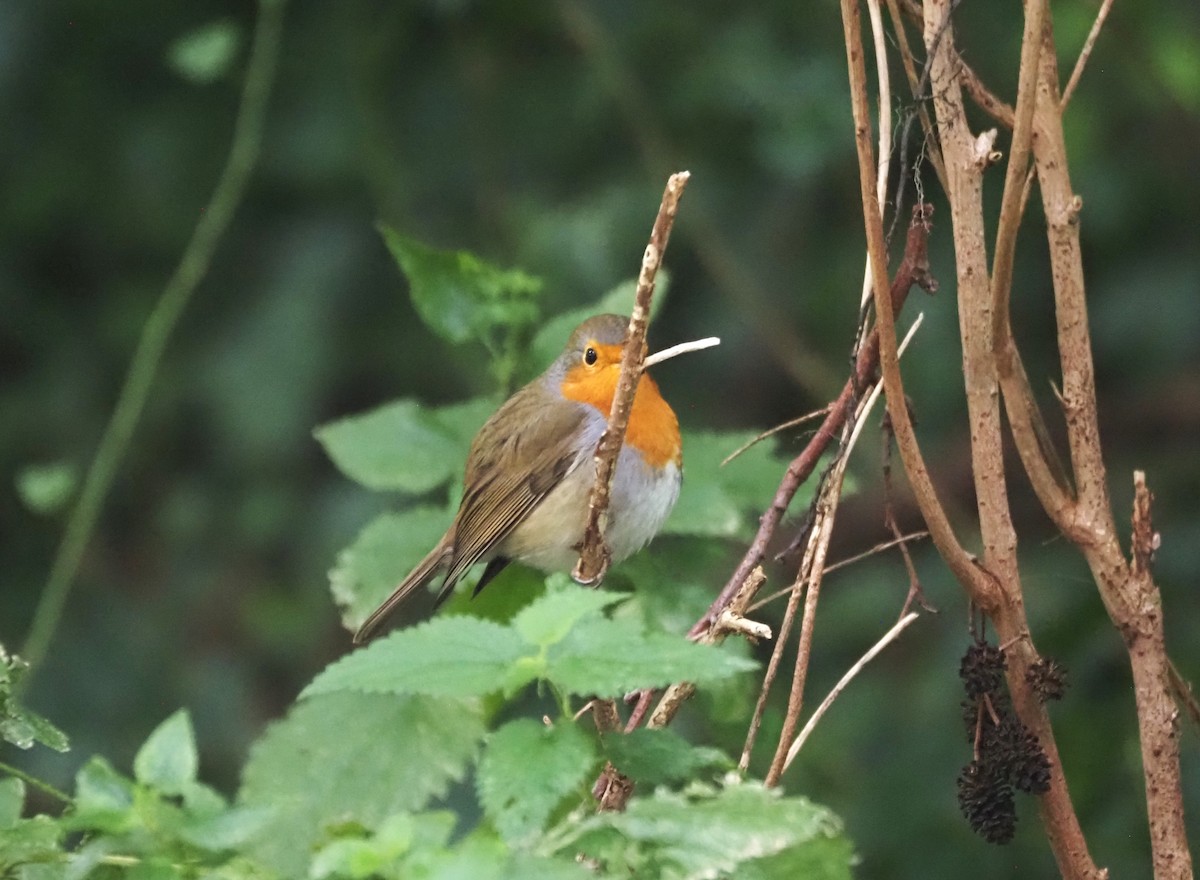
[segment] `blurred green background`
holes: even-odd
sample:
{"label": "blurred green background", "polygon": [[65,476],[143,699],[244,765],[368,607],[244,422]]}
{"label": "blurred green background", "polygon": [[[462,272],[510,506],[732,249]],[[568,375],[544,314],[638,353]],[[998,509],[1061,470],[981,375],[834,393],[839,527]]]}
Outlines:
{"label": "blurred green background", "polygon": [[[442,344],[419,323],[375,226],[380,221],[438,247],[463,248],[546,279],[546,314],[587,303],[636,271],[667,173],[685,168],[693,173],[667,257],[672,291],[651,336],[656,347],[701,335],[721,335],[721,348],[658,369],[659,382],[687,428],[742,428],[748,433],[823,405],[846,375],[864,254],[840,18],[836,3],[643,3],[301,2],[291,2],[261,160],[242,205],[172,342],[29,703],[72,734],[72,753],[2,754],[60,786],[95,751],[124,767],[151,728],[181,704],[193,710],[207,779],[232,791],[249,743],[323,665],[349,648],[327,589],[326,570],[383,502],[337,475],[310,434],[316,424],[405,395],[440,403],[491,391],[486,352]],[[4,2],[0,22],[0,642],[19,650],[63,528],[64,512],[37,513],[19,499],[17,477],[28,465],[64,463],[82,474],[95,448],[142,327],[208,199],[227,152],[253,20],[251,3]],[[1118,525],[1128,523],[1132,468],[1147,470],[1164,545],[1157,559],[1170,647],[1184,675],[1199,681],[1200,463],[1200,173],[1200,6],[1177,2],[1117,5],[1066,118],[1073,184],[1084,200],[1082,225],[1104,438]],[[865,877],[1010,876],[1014,865],[1046,877],[1054,866],[1027,798],[1015,843],[990,849],[958,817],[953,779],[970,755],[960,732],[957,663],[967,639],[965,598],[927,547],[917,557],[928,597],[942,612],[919,623],[848,691],[820,727],[785,782],[845,816]],[[1147,874],[1148,846],[1129,668],[1080,558],[1051,529],[1014,466],[1010,491],[1021,535],[1026,593],[1036,644],[1072,670],[1068,699],[1052,708],[1069,783],[1096,859],[1122,877]],[[940,490],[969,542],[973,505],[958,346],[949,215],[938,195],[932,268],[943,286],[935,299],[914,293],[906,318],[923,309],[927,321],[906,361],[909,391]],[[898,558],[887,555],[830,579],[817,625],[810,705],[893,621],[907,583]],[[1034,385],[1052,413],[1053,322],[1043,227],[1035,196],[1019,242],[1013,318]],[[963,5],[959,45],[997,92],[1012,98],[1020,33],[1020,5]],[[882,539],[878,438],[870,437],[853,463],[859,488],[840,517],[835,550],[846,556]],[[1053,5],[1064,79],[1098,5],[1076,0]],[[171,47],[202,30],[234,54],[202,82]],[[1183,756],[1189,817],[1200,816],[1200,738],[1185,725]],[[725,748],[740,749],[743,718],[709,731]],[[998,208],[1002,169],[987,179],[989,210]],[[708,575],[715,594],[730,570],[723,562]],[[780,452],[794,455],[805,438],[790,434]],[[905,500],[903,523],[919,525]]]}

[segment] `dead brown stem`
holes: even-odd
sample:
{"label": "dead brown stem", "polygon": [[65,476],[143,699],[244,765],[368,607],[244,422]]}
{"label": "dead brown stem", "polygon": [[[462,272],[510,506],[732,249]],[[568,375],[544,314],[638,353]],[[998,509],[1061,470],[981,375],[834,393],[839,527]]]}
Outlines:
{"label": "dead brown stem", "polygon": [[[689,638],[697,639],[706,631],[752,571],[763,561],[767,547],[798,489],[810,475],[829,444],[841,429],[858,395],[874,381],[879,361],[879,341],[877,332],[873,330],[865,345],[860,348],[852,377],[848,379],[840,395],[829,407],[824,420],[803,451],[788,466],[770,506],[762,515],[759,527],[750,546],[725,586],[706,612],[690,629]],[[928,234],[931,226],[932,206],[918,205],[913,208],[913,219],[908,231],[904,256],[889,289],[888,301],[896,313],[901,309],[912,286],[917,285],[930,292],[936,291],[937,285],[929,271],[928,256]]]}
{"label": "dead brown stem", "polygon": [[603,537],[606,524],[611,483],[618,455],[623,444],[633,401],[646,353],[645,339],[649,317],[649,308],[655,285],[656,276],[668,243],[680,199],[691,175],[686,171],[672,174],[667,183],[642,262],[632,314],[622,356],[619,379],[608,418],[608,425],[598,444],[595,457],[596,473],[589,499],[588,514],[579,560],[571,576],[581,584],[592,586],[602,581],[612,558]]}

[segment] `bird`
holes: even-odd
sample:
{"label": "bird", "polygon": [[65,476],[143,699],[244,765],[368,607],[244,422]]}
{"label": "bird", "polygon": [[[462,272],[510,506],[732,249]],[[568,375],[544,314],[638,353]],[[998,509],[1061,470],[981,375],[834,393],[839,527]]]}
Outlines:
{"label": "bird", "polygon": [[[487,562],[472,595],[476,595],[513,560],[546,571],[570,570],[579,557],[591,487],[595,476],[595,450],[605,429],[617,385],[628,320],[620,315],[604,314],[590,317],[575,328],[561,353],[543,373],[508,398],[475,435],[467,456],[460,507],[443,537],[363,623],[354,635],[354,644],[368,642],[388,616],[414,591],[443,576],[437,605],[450,595],[461,578],[477,563]],[[682,476],[682,446],[677,416],[647,373],[641,374],[613,477],[605,538],[615,564],[645,546],[661,528],[678,498]]]}

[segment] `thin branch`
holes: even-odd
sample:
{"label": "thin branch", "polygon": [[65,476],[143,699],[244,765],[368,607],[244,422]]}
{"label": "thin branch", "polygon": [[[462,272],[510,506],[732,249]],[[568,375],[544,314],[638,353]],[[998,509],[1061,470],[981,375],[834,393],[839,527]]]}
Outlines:
{"label": "thin branch", "polygon": [[[889,549],[928,537],[928,532],[923,530],[883,541],[864,551],[826,566],[822,575],[827,575],[883,552]],[[792,588],[788,587],[777,591],[755,601],[750,607],[749,611],[755,611],[780,598],[789,593]]]}
{"label": "thin branch", "polygon": [[69,518],[21,654],[32,666],[22,685],[27,685],[50,645],[106,497],[140,418],[170,338],[193,294],[206,275],[217,246],[239,206],[259,155],[268,100],[274,81],[281,40],[284,0],[260,0],[255,31],[229,153],[223,171],[171,278],[167,282],[143,330],[116,403]]}
{"label": "thin branch", "polygon": [[[804,607],[792,680],[785,717],[773,759],[764,780],[768,787],[777,785],[784,770],[787,747],[795,732],[803,705],[803,699],[810,662],[817,604],[823,579],[825,560],[840,500],[847,464],[861,433],[866,417],[880,397],[882,386],[876,383],[869,394],[859,405],[844,430],[846,436],[828,478],[824,481],[816,509],[816,518],[796,583],[796,590],[788,606],[788,613],[793,615],[801,584],[805,584]],[[771,682],[765,678],[755,713],[755,720],[760,719]],[[754,735],[748,735],[740,763],[745,765],[753,745]],[[783,638],[782,633],[775,647],[776,653],[782,654]]]}
{"label": "thin branch", "polygon": [[869,250],[872,256],[878,325],[879,354],[891,417],[896,428],[897,443],[918,505],[929,528],[932,539],[954,574],[987,604],[994,604],[996,597],[993,587],[958,541],[937,495],[917,442],[905,401],[902,379],[899,372],[894,309],[890,298],[877,295],[886,288],[885,249],[881,216],[874,198],[875,182],[874,165],[869,138],[870,122],[858,9],[854,0],[840,0],[850,77],[851,97],[860,174],[860,191]]}
{"label": "thin branch", "polygon": [[724,458],[720,464],[723,468],[758,443],[784,430],[801,425],[807,422],[828,414],[831,407],[827,406],[817,410],[813,411],[802,416],[786,421],[762,432],[736,449]]}
{"label": "thin branch", "polygon": [[[898,5],[897,0],[887,0],[889,13],[900,50],[901,59],[915,104],[916,112],[921,123],[925,144],[929,145],[929,157],[939,181],[945,190],[946,177],[940,151],[937,147],[936,135],[924,101],[923,89],[924,73],[919,81],[916,71],[914,59]],[[901,182],[906,171],[902,163],[900,170]],[[899,212],[901,207],[898,199],[893,210]]]}
{"label": "thin branch", "polygon": [[898,620],[841,678],[818,707],[788,749],[783,768],[786,771],[818,723],[836,699],[863,668],[897,638],[910,625],[921,616],[916,612],[909,612]]}
{"label": "thin branch", "polygon": [[1060,112],[1064,112],[1076,89],[1102,29],[1112,8],[1113,0],[1103,0],[1071,75],[1062,95],[1060,103]]}
{"label": "thin branch", "polygon": [[634,304],[620,365],[620,376],[608,418],[608,425],[598,444],[595,458],[596,472],[589,498],[588,513],[579,560],[571,575],[579,583],[590,586],[600,583],[607,571],[612,557],[604,539],[611,485],[618,455],[623,443],[634,398],[643,367],[650,302],[654,291],[656,276],[668,243],[680,199],[691,175],[684,171],[670,175],[667,183],[642,261]]}
{"label": "thin branch", "polygon": [[[798,489],[810,475],[831,441],[838,434],[858,394],[873,383],[879,360],[879,335],[873,329],[865,344],[860,347],[853,375],[846,383],[837,399],[829,406],[825,419],[804,449],[787,467],[770,505],[763,514],[756,534],[745,554],[722,590],[706,612],[689,630],[689,637],[695,639],[703,634],[751,573],[765,559],[766,549]],[[916,284],[931,293],[937,289],[937,281],[930,275],[928,260],[928,238],[933,207],[927,205],[914,206],[903,258],[889,290],[888,300],[896,312],[902,307],[912,286]]]}

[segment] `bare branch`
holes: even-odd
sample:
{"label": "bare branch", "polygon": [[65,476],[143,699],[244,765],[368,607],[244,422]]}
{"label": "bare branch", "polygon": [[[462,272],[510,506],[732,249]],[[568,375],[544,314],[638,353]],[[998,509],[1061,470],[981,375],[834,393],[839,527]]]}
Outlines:
{"label": "bare branch", "polygon": [[836,699],[864,667],[892,642],[896,640],[905,629],[919,618],[919,613],[909,612],[898,620],[842,677],[818,707],[788,749],[784,764],[784,771],[788,768],[818,723]]}
{"label": "bare branch", "polygon": [[623,444],[635,393],[640,379],[645,357],[645,339],[649,316],[649,306],[654,290],[657,273],[667,246],[680,199],[690,176],[689,171],[675,173],[669,178],[641,265],[634,306],[622,355],[619,380],[608,418],[608,425],[598,445],[595,458],[596,473],[589,499],[588,513],[579,560],[571,575],[577,582],[589,586],[598,584],[607,572],[612,557],[603,537],[606,524],[612,478],[620,449]]}

